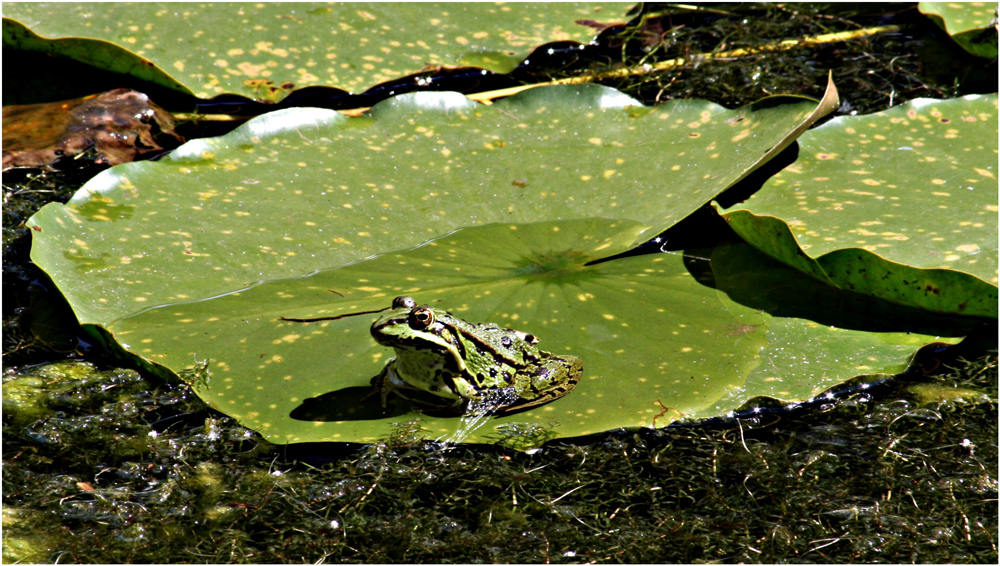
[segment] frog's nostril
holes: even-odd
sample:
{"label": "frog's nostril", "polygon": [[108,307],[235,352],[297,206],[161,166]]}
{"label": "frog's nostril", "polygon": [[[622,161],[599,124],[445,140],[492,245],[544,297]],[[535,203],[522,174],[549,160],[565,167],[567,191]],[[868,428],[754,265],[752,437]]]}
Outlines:
{"label": "frog's nostril", "polygon": [[413,308],[416,304],[414,298],[407,296],[399,296],[394,299],[392,303],[392,309],[403,308]]}

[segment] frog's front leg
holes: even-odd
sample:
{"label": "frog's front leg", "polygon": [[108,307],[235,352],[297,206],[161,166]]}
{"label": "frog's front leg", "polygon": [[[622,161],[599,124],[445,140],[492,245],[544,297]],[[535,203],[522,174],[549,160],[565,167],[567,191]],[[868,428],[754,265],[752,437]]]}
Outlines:
{"label": "frog's front leg", "polygon": [[380,396],[382,409],[386,408],[388,396],[396,391],[398,387],[392,378],[396,375],[395,368],[396,359],[393,358],[388,361],[379,374],[371,379],[372,391],[359,401],[363,402],[378,394]]}
{"label": "frog's front leg", "polygon": [[420,413],[424,412],[445,411],[454,410],[457,414],[461,414],[461,407],[464,399],[452,400],[435,396],[411,385],[399,376],[397,365],[397,358],[391,358],[379,374],[371,379],[372,391],[359,401],[363,402],[379,394],[383,409],[387,408],[387,402],[389,395],[394,394],[399,398],[408,401],[412,404],[410,410]]}

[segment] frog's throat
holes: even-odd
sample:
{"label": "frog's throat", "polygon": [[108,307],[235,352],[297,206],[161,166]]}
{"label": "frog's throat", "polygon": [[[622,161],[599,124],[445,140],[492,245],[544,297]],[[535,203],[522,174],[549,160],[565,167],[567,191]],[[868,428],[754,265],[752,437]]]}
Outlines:
{"label": "frog's throat", "polygon": [[441,397],[454,399],[461,397],[456,390],[456,382],[455,377],[464,374],[464,362],[461,368],[449,367],[452,357],[446,357],[436,348],[403,349],[395,346],[397,355],[393,364],[393,373],[389,379],[397,378],[401,383],[396,384],[424,391]]}

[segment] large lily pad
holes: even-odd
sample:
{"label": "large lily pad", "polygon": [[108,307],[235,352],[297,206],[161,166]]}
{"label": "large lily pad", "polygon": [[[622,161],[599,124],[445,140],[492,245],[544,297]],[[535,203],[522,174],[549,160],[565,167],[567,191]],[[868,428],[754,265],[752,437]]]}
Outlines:
{"label": "large lily pad", "polygon": [[997,314],[997,197],[997,96],[992,94],[946,101],[919,100],[870,116],[840,117],[801,136],[799,160],[771,179],[749,201],[726,210],[725,217],[737,233],[772,257],[834,285],[933,311],[995,318]]}
{"label": "large lily pad", "polygon": [[501,222],[517,223],[598,217],[634,220],[649,228],[634,237],[637,242],[676,223],[750,171],[828,109],[835,93],[820,106],[810,99],[776,97],[731,111],[708,102],[678,100],[650,109],[611,88],[593,86],[536,88],[485,108],[456,93],[414,93],[379,103],[367,117],[351,118],[322,109],[291,109],[260,116],[226,136],[186,143],[160,162],[129,163],[103,172],[85,185],[66,205],[49,204],[33,217],[33,260],[50,274],[82,322],[104,324],[157,305],[207,298],[269,280],[302,275],[416,245],[462,227]]}
{"label": "large lily pad", "polygon": [[[903,333],[878,335],[835,329],[806,320],[786,319],[777,323],[765,314],[727,299],[723,293],[698,282],[687,270],[680,254],[648,255],[584,266],[588,260],[626,249],[645,227],[634,222],[591,219],[529,224],[499,224],[462,230],[413,250],[391,254],[301,278],[271,282],[213,299],[168,305],[132,315],[110,324],[109,329],[129,350],[174,371],[200,372],[194,383],[198,393],[215,407],[278,443],[317,441],[371,441],[388,432],[393,423],[418,418],[428,437],[471,442],[497,441],[497,425],[541,428],[534,440],[586,434],[619,427],[663,426],[674,420],[722,415],[759,394],[786,400],[804,399],[858,374],[902,371],[916,347],[931,338]],[[473,321],[493,321],[540,336],[543,349],[578,356],[584,361],[584,378],[572,393],[548,405],[502,419],[433,418],[413,413],[405,402],[391,403],[384,412],[377,398],[360,402],[370,391],[369,381],[391,357],[391,351],[375,344],[367,332],[375,314],[307,324],[283,321],[279,317],[326,317],[387,307],[393,296],[407,294]],[[781,369],[778,375],[769,370],[748,384],[747,376],[764,362]]]}
{"label": "large lily pad", "polygon": [[595,36],[592,29],[574,22],[583,19],[620,19],[632,4],[611,2],[536,4],[450,3],[269,3],[168,4],[156,3],[72,3],[55,7],[42,3],[5,3],[4,16],[16,19],[41,36],[58,39],[50,49],[74,58],[90,58],[94,44],[82,40],[97,39],[119,46],[136,63],[148,60],[199,97],[206,98],[227,92],[258,98],[262,81],[299,86],[327,85],[358,93],[373,85],[441,65],[469,65],[504,73],[513,69],[536,47],[549,42],[568,40],[587,42]]}

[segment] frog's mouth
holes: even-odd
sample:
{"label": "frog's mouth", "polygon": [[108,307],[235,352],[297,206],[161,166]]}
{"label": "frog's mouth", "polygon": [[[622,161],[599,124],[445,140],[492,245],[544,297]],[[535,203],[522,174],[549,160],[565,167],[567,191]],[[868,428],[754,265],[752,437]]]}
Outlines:
{"label": "frog's mouth", "polygon": [[[437,358],[436,363],[432,362],[427,365],[436,365],[440,363],[446,370],[458,375],[466,370],[464,345],[458,340],[450,340],[446,337],[434,335],[417,338],[409,338],[399,337],[392,343],[387,343],[376,341],[383,345],[391,347],[396,351],[398,357],[417,357],[429,359]],[[442,360],[448,360],[452,363],[441,363]]]}

